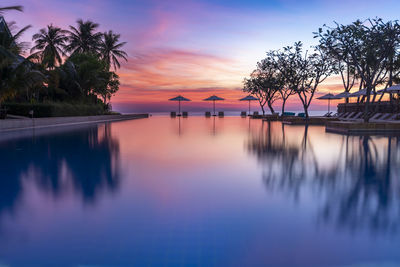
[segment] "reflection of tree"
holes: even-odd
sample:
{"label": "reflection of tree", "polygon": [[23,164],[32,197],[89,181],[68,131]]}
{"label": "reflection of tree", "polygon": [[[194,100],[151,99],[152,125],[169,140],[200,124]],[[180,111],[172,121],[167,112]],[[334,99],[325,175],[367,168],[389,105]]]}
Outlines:
{"label": "reflection of tree", "polygon": [[93,202],[101,190],[108,189],[114,190],[119,186],[118,168],[114,165],[118,164],[119,148],[118,142],[111,137],[111,124],[105,125],[87,129],[68,132],[62,134],[44,135],[33,138],[28,138],[9,141],[0,144],[1,153],[0,158],[1,162],[0,169],[0,211],[7,209],[12,209],[18,200],[23,194],[23,182],[33,182],[37,184],[40,190],[50,193],[57,197],[71,189],[82,196],[83,200],[87,202]]}
{"label": "reflection of tree", "polygon": [[365,228],[375,231],[384,232],[396,230],[400,222],[400,185],[398,179],[400,179],[400,153],[399,138],[387,137],[387,145],[382,144],[381,140],[367,136],[355,137],[343,136],[340,151],[338,158],[331,158],[328,167],[322,165],[315,156],[312,144],[312,138],[308,138],[308,127],[304,127],[304,134],[301,141],[294,142],[292,138],[287,140],[284,126],[280,129],[269,124],[267,130],[261,129],[260,133],[251,135],[247,146],[250,152],[255,154],[264,167],[263,178],[266,187],[269,191],[284,193],[298,201],[303,196],[315,195],[322,208],[319,213],[319,218],[326,223],[334,222],[339,227],[353,230]]}
{"label": "reflection of tree", "polygon": [[[295,192],[293,196],[297,199],[301,191],[301,187],[308,177],[315,176],[318,172],[318,165],[307,135],[308,129],[306,126],[300,145],[294,142],[290,142],[286,139],[285,130],[285,126],[278,123],[267,122],[267,127],[263,124],[258,134],[254,132],[247,145],[249,151],[256,154],[259,160],[268,167],[264,168],[263,177],[264,182],[269,190],[274,191],[278,190],[291,194]],[[309,167],[306,167],[305,162],[307,162]],[[283,134],[276,134],[280,132]]]}
{"label": "reflection of tree", "polygon": [[[325,186],[329,196],[322,212],[322,220],[329,221],[335,220],[340,227],[348,227],[354,230],[357,228],[366,227],[372,230],[387,231],[396,231],[400,221],[400,185],[398,180],[400,177],[400,160],[399,162],[400,148],[397,142],[392,142],[393,137],[388,137],[386,147],[378,146],[374,140],[368,136],[360,137],[346,137],[346,149],[342,155],[346,163],[345,167],[338,164],[331,167],[337,171],[331,170],[331,174],[329,186]],[[324,180],[325,176],[318,179]]]}

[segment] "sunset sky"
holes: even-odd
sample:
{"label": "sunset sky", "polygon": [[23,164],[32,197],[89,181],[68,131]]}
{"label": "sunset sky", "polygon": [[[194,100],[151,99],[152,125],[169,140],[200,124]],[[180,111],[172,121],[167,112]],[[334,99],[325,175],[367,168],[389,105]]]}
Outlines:
{"label": "sunset sky", "polygon": [[[400,1],[340,0],[333,1],[255,0],[240,1],[236,0],[194,1],[149,0],[145,1],[117,0],[30,0],[18,1],[2,0],[1,6],[20,4],[25,7],[24,13],[8,12],[5,16],[7,21],[16,21],[19,27],[32,24],[33,28],[23,37],[29,42],[35,32],[51,23],[60,27],[66,28],[80,18],[92,20],[100,24],[100,31],[112,29],[122,35],[122,40],[129,42],[124,48],[129,55],[129,60],[118,72],[121,78],[121,88],[112,100],[114,110],[125,112],[151,111],[170,111],[177,104],[166,101],[169,98],[181,94],[193,100],[187,110],[203,110],[211,105],[200,100],[214,94],[228,99],[219,105],[226,110],[245,110],[246,104],[236,100],[246,95],[241,91],[243,79],[253,70],[257,61],[263,58],[266,51],[283,47],[300,40],[308,47],[315,43],[312,32],[325,24],[332,25],[333,21],[348,23],[358,19],[378,16],[388,20],[399,19]],[[320,87],[319,94],[329,91],[342,91],[340,80],[333,77]],[[287,109],[300,110],[296,96],[292,96]],[[327,103],[316,100],[312,106],[313,110],[324,110]]]}

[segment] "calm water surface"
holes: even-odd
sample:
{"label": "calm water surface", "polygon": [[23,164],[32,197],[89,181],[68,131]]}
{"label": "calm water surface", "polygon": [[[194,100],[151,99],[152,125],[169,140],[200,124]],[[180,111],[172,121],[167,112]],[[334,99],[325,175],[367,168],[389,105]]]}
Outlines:
{"label": "calm water surface", "polygon": [[191,117],[186,119],[162,117],[153,118],[69,129],[53,129],[19,134],[3,133],[0,142],[0,264],[15,266],[69,266],[84,265],[107,266],[182,266],[186,265],[209,266],[364,266],[359,264],[368,264],[396,266],[400,265],[400,137],[347,136],[325,133],[324,127],[283,126],[278,122],[271,123],[234,117],[216,118]]}

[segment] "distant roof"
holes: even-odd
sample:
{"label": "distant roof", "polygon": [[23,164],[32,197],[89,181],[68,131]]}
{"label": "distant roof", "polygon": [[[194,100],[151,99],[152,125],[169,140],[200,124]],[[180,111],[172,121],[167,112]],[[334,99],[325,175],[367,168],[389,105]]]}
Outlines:
{"label": "distant roof", "polygon": [[0,16],[0,32],[4,32],[8,33],[9,36],[13,36],[12,35],[4,18],[5,17]]}

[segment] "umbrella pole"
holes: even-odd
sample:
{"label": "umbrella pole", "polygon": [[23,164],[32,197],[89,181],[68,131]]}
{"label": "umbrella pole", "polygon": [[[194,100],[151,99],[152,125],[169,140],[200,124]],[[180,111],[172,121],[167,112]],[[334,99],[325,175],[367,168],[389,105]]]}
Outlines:
{"label": "umbrella pole", "polygon": [[249,116],[250,114],[250,100],[248,101],[249,103]]}
{"label": "umbrella pole", "polygon": [[181,112],[181,101],[179,99],[178,103],[179,101],[179,109],[178,114],[182,113]]}

